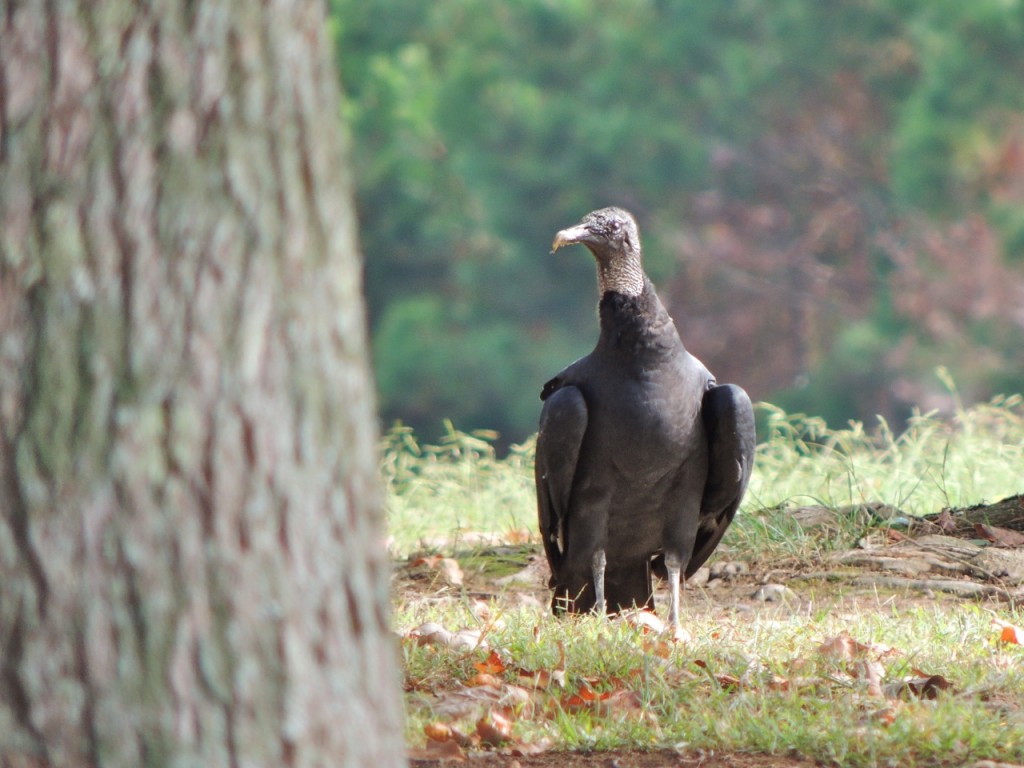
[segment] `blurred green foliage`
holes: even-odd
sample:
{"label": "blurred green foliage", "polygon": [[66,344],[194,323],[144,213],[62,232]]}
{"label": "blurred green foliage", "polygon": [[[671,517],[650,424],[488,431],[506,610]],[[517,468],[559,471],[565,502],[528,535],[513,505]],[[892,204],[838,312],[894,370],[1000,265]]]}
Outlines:
{"label": "blurred green foliage", "polygon": [[[753,395],[836,420],[908,413],[910,400],[926,399],[932,368],[945,363],[965,390],[981,398],[1016,380],[1024,321],[1009,305],[1024,282],[1024,8],[1020,0],[870,0],[707,3],[702,0],[434,0],[330,0],[353,144],[374,355],[384,419],[403,419],[428,436],[438,434],[445,416],[464,428],[488,427],[519,441],[534,430],[542,382],[589,349],[596,337],[594,268],[583,250],[548,256],[552,235],[595,207],[619,203],[639,216],[649,273],[672,300],[685,340],[716,371],[747,386]],[[991,279],[966,292],[956,290],[963,272],[983,263]]]}

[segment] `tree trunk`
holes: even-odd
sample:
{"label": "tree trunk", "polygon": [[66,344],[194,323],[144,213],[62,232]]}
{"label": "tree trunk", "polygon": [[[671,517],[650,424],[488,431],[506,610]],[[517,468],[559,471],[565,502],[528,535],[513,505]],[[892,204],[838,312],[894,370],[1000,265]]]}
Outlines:
{"label": "tree trunk", "polygon": [[376,440],[349,178],[338,119],[339,101],[322,2],[264,2],[3,1],[0,5],[0,760],[3,765],[230,766],[396,765],[403,761],[397,653],[388,630],[387,575],[376,473]]}

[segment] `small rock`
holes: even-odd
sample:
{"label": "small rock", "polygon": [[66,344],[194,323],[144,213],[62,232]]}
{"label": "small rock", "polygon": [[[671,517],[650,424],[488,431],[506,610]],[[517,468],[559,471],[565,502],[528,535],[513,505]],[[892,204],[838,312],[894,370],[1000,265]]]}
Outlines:
{"label": "small rock", "polygon": [[709,580],[721,579],[725,577],[725,568],[727,564],[723,561],[717,561],[711,565],[709,569]]}
{"label": "small rock", "polygon": [[729,580],[745,573],[749,570],[746,563],[738,561],[734,562],[722,561],[718,561],[710,566],[709,575],[709,580],[722,579]]}
{"label": "small rock", "polygon": [[706,566],[703,566],[685,581],[685,587],[700,587],[704,586],[708,583],[710,576],[710,568]]}
{"label": "small rock", "polygon": [[752,598],[764,602],[776,602],[785,601],[797,597],[794,592],[784,585],[776,583],[762,585],[753,593]]}
{"label": "small rock", "polygon": [[727,578],[732,578],[743,574],[748,571],[748,567],[746,563],[739,561],[735,562],[730,562],[725,564],[725,573]]}

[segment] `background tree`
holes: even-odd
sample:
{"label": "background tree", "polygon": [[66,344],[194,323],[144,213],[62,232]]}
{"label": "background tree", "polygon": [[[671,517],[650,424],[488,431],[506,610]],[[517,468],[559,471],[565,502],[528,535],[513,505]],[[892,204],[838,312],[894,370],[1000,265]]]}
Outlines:
{"label": "background tree", "polygon": [[435,432],[444,416],[464,427],[496,427],[515,440],[535,431],[540,384],[567,361],[589,351],[593,338],[592,275],[584,259],[547,257],[552,233],[600,205],[621,204],[639,214],[651,275],[668,296],[688,344],[722,379],[738,379],[756,396],[838,421],[884,415],[897,423],[913,404],[944,407],[952,402],[934,370],[947,365],[968,401],[1018,387],[1024,320],[1014,308],[1024,301],[1024,54],[1024,6],[999,0],[857,0],[840,3],[788,0],[771,5],[647,0],[531,0],[498,4],[476,0],[331,0],[343,69],[356,74],[345,101],[358,143],[358,203],[368,267],[367,290],[383,414]]}
{"label": "background tree", "polygon": [[0,707],[0,757],[5,765],[393,765],[402,763],[397,658],[387,630],[387,581],[376,474],[376,437],[347,165],[339,130],[337,79],[319,2],[249,5],[212,0],[138,5],[110,1],[6,4],[0,18]]}

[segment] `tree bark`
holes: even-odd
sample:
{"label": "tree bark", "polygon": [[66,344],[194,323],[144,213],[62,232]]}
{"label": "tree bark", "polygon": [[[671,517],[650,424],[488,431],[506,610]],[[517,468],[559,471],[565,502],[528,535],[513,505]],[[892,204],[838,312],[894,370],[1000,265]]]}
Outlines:
{"label": "tree bark", "polygon": [[397,653],[388,630],[387,574],[376,472],[376,441],[348,166],[338,120],[339,98],[322,2],[273,0],[263,4],[209,0],[143,3],[109,0],[4,1],[0,6],[0,760],[4,766],[302,766],[397,765],[403,761]]}

